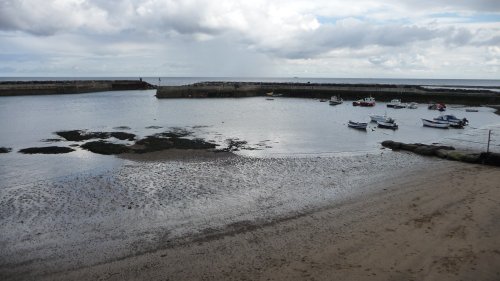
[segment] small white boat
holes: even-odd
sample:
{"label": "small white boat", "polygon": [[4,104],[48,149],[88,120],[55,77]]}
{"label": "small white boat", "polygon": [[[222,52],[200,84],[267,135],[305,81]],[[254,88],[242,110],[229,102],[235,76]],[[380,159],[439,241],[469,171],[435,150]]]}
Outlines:
{"label": "small white boat", "polygon": [[395,130],[398,129],[398,125],[396,123],[392,122],[393,123],[387,122],[383,122],[379,121],[378,120],[377,125],[379,128],[383,128]]}
{"label": "small white boat", "polygon": [[448,122],[438,121],[426,119],[422,119],[423,125],[424,126],[437,128],[448,129],[450,125]]}
{"label": "small white boat", "polygon": [[453,115],[449,114],[447,115],[442,115],[438,117],[434,118],[434,121],[438,121],[447,122],[450,124],[450,127],[459,128],[464,128],[462,127],[468,124],[468,120],[466,118],[460,119]]}
{"label": "small white boat", "polygon": [[348,122],[348,127],[354,128],[357,129],[366,130],[368,123],[359,122],[355,122],[350,120]]}
{"label": "small white boat", "polygon": [[416,109],[418,108],[418,104],[414,102],[412,102],[408,104],[407,108],[412,109]]}
{"label": "small white boat", "polygon": [[343,99],[336,96],[332,96],[329,103],[331,105],[338,105],[343,103]]}
{"label": "small white boat", "polygon": [[387,104],[387,107],[392,108],[399,109],[408,107],[406,103],[402,103],[400,99],[394,99],[392,100],[391,101],[391,102]]}
{"label": "small white boat", "polygon": [[441,111],[441,112],[446,110],[446,105],[442,103],[431,103],[428,105],[428,109],[431,110],[436,110]]}
{"label": "small white boat", "polygon": [[372,97],[366,97],[366,98],[359,100],[353,102],[353,106],[361,106],[368,107],[375,106],[376,103],[374,98]]}
{"label": "small white boat", "polygon": [[385,115],[370,115],[371,122],[377,122],[394,123],[395,121],[396,120],[390,117],[388,117]]}

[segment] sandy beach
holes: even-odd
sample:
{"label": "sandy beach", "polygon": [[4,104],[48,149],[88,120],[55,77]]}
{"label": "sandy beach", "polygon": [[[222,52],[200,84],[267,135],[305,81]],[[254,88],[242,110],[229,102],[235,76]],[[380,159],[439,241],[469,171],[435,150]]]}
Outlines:
{"label": "sandy beach", "polygon": [[[217,183],[231,189],[235,179],[260,174],[253,179],[258,183],[240,182],[250,200],[260,200],[259,204],[241,201],[232,209],[227,201],[204,201],[219,210],[199,206],[200,215],[186,203],[189,214],[161,217],[170,221],[190,220],[165,227],[158,227],[158,221],[146,219],[154,206],[140,204],[123,207],[140,219],[140,223],[123,214],[119,221],[116,216],[117,210],[108,205],[122,206],[118,197],[98,199],[100,207],[90,204],[83,206],[88,220],[84,220],[73,201],[72,211],[60,209],[56,214],[39,212],[34,221],[24,220],[24,224],[32,224],[35,229],[48,220],[45,216],[72,217],[68,221],[62,219],[42,230],[22,232],[3,238],[3,245],[7,246],[2,258],[1,274],[3,280],[322,280],[498,280],[500,276],[500,223],[500,174],[498,168],[445,161],[402,153],[385,152],[379,155],[364,155],[345,158],[285,159],[242,159],[232,157],[215,160],[173,162],[141,161],[127,165],[123,172],[129,180],[134,173],[155,173],[154,168],[163,165],[180,168],[199,180],[208,175],[192,173],[192,166],[208,165],[210,174],[225,171],[226,180]],[[135,194],[134,200],[161,198],[158,194],[151,197]],[[11,215],[13,221],[24,216],[20,210]],[[326,189],[349,189],[350,191],[332,193]],[[230,169],[240,164],[240,174]],[[314,199],[302,201],[296,198],[309,196]],[[224,191],[225,196],[236,197],[235,193]],[[13,232],[19,226],[12,222]],[[96,184],[94,177],[86,180]],[[356,177],[360,173],[369,178]],[[210,197],[210,190],[202,196]],[[9,221],[8,213],[2,221]],[[193,183],[185,178],[186,185]],[[75,223],[79,219],[86,222]]]}

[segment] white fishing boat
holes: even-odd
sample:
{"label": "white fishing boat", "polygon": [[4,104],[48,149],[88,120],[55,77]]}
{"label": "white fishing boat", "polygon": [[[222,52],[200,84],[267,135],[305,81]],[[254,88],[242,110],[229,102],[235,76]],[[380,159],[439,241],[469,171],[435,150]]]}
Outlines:
{"label": "white fishing boat", "polygon": [[368,107],[375,106],[376,103],[374,98],[372,97],[366,97],[366,98],[359,100],[353,102],[353,106],[359,106]]}
{"label": "white fishing boat", "polygon": [[398,109],[402,108],[406,108],[407,106],[407,104],[406,103],[402,103],[400,99],[394,99],[386,105],[388,106],[386,107]]}
{"label": "white fishing boat", "polygon": [[357,129],[366,130],[368,123],[360,122],[356,122],[349,120],[348,123],[348,127],[354,128]]}
{"label": "white fishing boat", "polygon": [[398,125],[396,123],[392,122],[393,123],[389,122],[383,122],[379,121],[378,120],[377,125],[379,128],[383,128],[395,130],[398,129]]}
{"label": "white fishing boat", "polygon": [[423,126],[431,127],[436,128],[448,129],[450,125],[448,122],[438,121],[431,120],[422,118]]}
{"label": "white fishing boat", "polygon": [[343,103],[343,99],[336,96],[332,96],[329,103],[331,105],[338,105]]}
{"label": "white fishing boat", "polygon": [[468,124],[468,120],[466,118],[460,119],[453,115],[449,114],[445,115],[442,115],[438,117],[434,118],[434,121],[447,122],[450,124],[450,127],[459,128],[464,128],[462,127]]}
{"label": "white fishing boat", "polygon": [[407,108],[412,109],[416,109],[418,108],[418,104],[414,102],[412,102],[408,104]]}
{"label": "white fishing boat", "polygon": [[385,115],[370,115],[371,122],[379,122],[390,123],[394,123],[395,121],[396,120],[392,118]]}

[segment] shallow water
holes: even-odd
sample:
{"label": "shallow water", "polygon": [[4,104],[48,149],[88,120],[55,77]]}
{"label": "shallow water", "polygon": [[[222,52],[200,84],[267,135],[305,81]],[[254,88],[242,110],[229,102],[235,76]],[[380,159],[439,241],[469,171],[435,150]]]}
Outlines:
{"label": "shallow water", "polygon": [[[423,104],[416,110],[387,108],[383,102],[372,108],[353,107],[350,102],[330,107],[327,102],[310,99],[288,98],[277,98],[269,101],[262,97],[235,99],[156,99],[153,91],[122,91],[72,95],[0,97],[0,146],[13,147],[13,152],[0,156],[0,186],[4,186],[69,175],[80,172],[106,170],[120,165],[121,161],[111,157],[98,155],[81,150],[64,155],[24,155],[15,152],[25,147],[56,145],[67,146],[73,142],[61,142],[47,143],[40,140],[58,137],[52,133],[61,130],[85,129],[97,131],[112,131],[119,126],[129,126],[129,132],[144,136],[167,130],[173,127],[179,127],[194,131],[196,136],[224,145],[226,139],[235,138],[247,141],[252,150],[242,150],[239,154],[255,157],[289,157],[346,154],[372,152],[379,149],[381,141],[389,139],[407,142],[436,142],[448,139],[462,139],[466,135],[468,142],[486,142],[483,134],[475,139],[470,133],[472,129],[500,123],[500,119],[490,108],[479,108],[480,112],[468,113],[462,108],[449,108],[446,113],[453,114],[460,118],[465,117],[470,120],[470,126],[463,130],[440,130],[422,127],[420,118],[433,118],[440,114],[436,111],[427,110]],[[366,132],[347,128],[346,124],[348,120],[369,122],[369,114],[386,114],[396,119],[400,127],[397,131],[376,128],[373,123]],[[159,129],[145,129],[151,125],[163,127]],[[497,136],[494,140],[498,145],[500,140]],[[29,177],[19,177],[25,175],[29,170]]]}

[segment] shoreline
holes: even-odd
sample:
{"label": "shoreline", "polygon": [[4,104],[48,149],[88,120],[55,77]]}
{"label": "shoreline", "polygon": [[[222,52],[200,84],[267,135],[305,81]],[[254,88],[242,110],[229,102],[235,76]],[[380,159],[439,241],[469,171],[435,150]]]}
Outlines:
{"label": "shoreline", "polygon": [[[232,225],[222,232],[209,234],[155,251],[84,268],[42,276],[47,280],[108,278],[114,280],[149,279],[195,280],[204,279],[211,280],[240,279],[265,280],[300,280],[313,278],[317,280],[392,280],[447,280],[468,279],[493,280],[500,276],[500,270],[495,266],[500,260],[500,242],[496,238],[500,233],[500,226],[495,219],[499,214],[500,187],[496,184],[500,178],[497,168],[446,162],[434,162],[440,169],[421,167],[416,172],[422,172],[426,177],[406,172],[376,183],[381,188],[308,213],[266,224],[254,225],[244,222]],[[429,182],[428,177],[436,180]]]}

